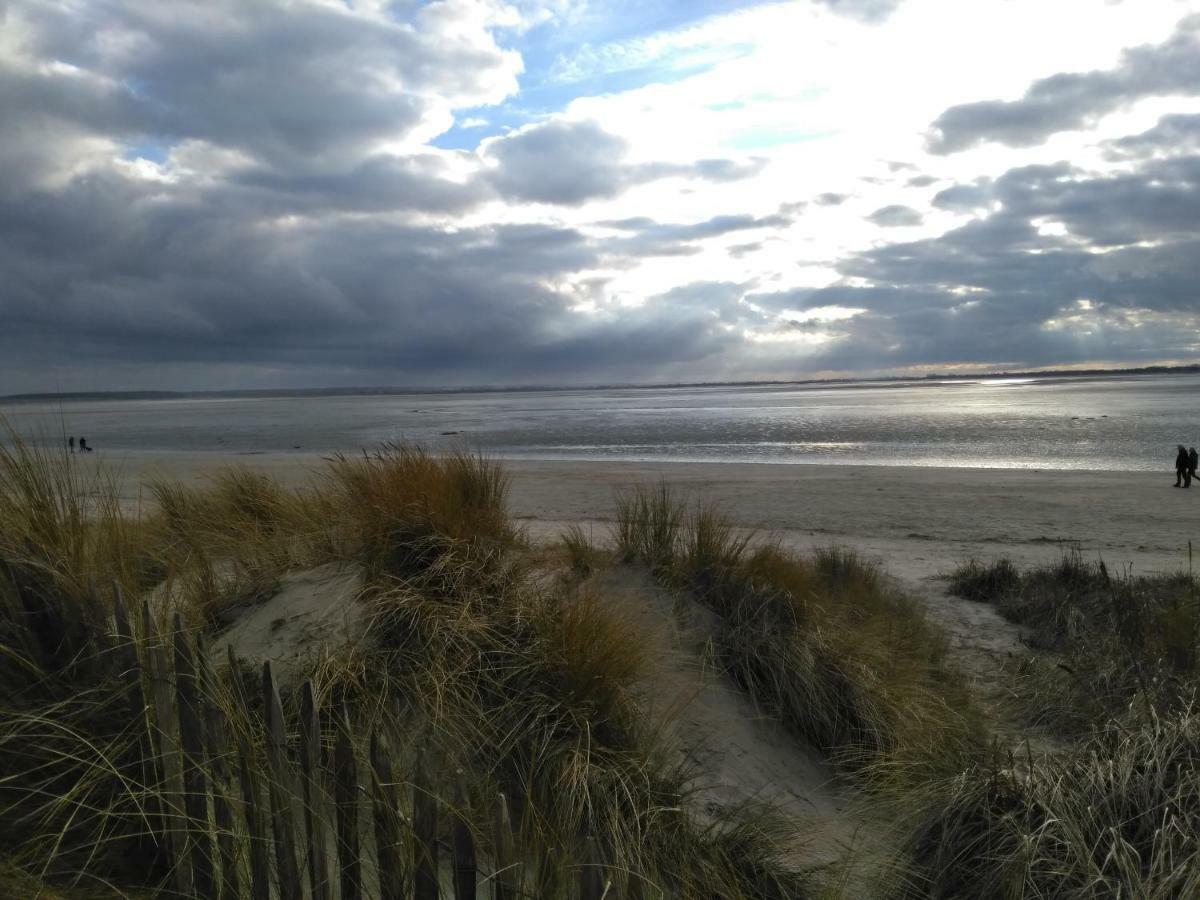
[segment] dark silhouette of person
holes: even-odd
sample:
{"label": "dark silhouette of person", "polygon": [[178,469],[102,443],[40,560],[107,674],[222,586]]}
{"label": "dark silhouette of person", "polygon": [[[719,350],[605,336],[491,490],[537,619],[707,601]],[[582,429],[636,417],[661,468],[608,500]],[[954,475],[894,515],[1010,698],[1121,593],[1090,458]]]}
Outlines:
{"label": "dark silhouette of person", "polygon": [[74,436],[70,436],[68,441],[70,452],[73,453],[75,452],[75,440]]}
{"label": "dark silhouette of person", "polygon": [[79,441],[79,446],[80,452],[92,452],[93,448],[87,445],[86,438],[80,436]]}
{"label": "dark silhouette of person", "polygon": [[1175,462],[1176,478],[1175,487],[1190,487],[1188,450],[1182,445],[1177,445],[1177,454]]}
{"label": "dark silhouette of person", "polygon": [[1189,482],[1197,477],[1197,468],[1200,463],[1200,455],[1194,446],[1189,448],[1188,455],[1188,480]]}

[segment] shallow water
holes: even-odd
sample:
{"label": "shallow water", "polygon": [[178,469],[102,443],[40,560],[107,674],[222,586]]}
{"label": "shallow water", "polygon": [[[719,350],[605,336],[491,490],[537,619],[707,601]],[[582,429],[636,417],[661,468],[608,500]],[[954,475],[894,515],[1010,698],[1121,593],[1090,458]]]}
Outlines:
{"label": "shallow water", "polygon": [[1200,375],[1145,375],[1140,376],[837,385],[575,390],[478,393],[148,400],[104,400],[0,404],[0,413],[23,434],[49,439],[82,434],[100,451],[351,452],[389,440],[414,440],[439,448],[459,441],[497,455],[531,458],[951,466],[1054,469],[1171,470],[1176,443],[1200,444]]}

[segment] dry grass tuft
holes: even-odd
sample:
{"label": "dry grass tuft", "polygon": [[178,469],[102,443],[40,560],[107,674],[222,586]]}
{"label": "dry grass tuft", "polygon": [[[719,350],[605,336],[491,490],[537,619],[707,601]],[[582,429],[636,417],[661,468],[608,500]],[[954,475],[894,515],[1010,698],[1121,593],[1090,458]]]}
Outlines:
{"label": "dry grass tuft", "polygon": [[1191,705],[1200,684],[1200,586],[1190,574],[1155,576],[1111,575],[1102,561],[1089,563],[1074,549],[1056,563],[1020,571],[1005,559],[987,566],[972,562],[951,575],[952,589],[964,597],[994,604],[1005,617],[1026,627],[1029,645],[1054,654],[1053,663],[1036,657],[1016,665],[1017,685],[1031,717],[1066,734],[1081,734],[1111,717],[1144,717],[1150,710],[1165,715]]}
{"label": "dry grass tuft", "polygon": [[1068,753],[1031,760],[1021,774],[1012,761],[975,768],[950,781],[930,805],[930,813],[914,831],[910,850],[923,876],[914,885],[913,896],[1135,897],[1156,900],[1200,895],[1200,719],[1191,708],[1163,720],[1153,716],[1136,729],[1107,725]]}
{"label": "dry grass tuft", "polygon": [[978,718],[965,691],[954,687],[954,676],[945,666],[943,641],[912,601],[890,586],[879,572],[850,552],[830,549],[805,560],[770,543],[756,546],[717,510],[701,506],[689,513],[665,484],[625,494],[619,502],[615,538],[627,557],[650,564],[668,585],[689,592],[719,615],[723,626],[715,638],[724,668],[755,700],[794,731],[852,768],[909,779],[909,771],[956,771],[979,748]]}

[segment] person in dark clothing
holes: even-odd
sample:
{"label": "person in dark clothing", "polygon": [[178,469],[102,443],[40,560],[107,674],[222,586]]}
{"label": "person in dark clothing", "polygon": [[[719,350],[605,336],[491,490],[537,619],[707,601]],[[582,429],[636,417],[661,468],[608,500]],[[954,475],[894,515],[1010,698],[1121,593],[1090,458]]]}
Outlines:
{"label": "person in dark clothing", "polygon": [[1197,468],[1200,463],[1200,455],[1197,450],[1193,445],[1188,452],[1188,481],[1195,479],[1197,476]]}
{"label": "person in dark clothing", "polygon": [[70,452],[73,453],[75,452],[75,440],[74,436],[70,436],[68,441]]}
{"label": "person in dark clothing", "polygon": [[[1182,445],[1177,445],[1177,454],[1175,462],[1176,478],[1175,487],[1190,487],[1188,450]],[[81,449],[83,444],[81,438]]]}
{"label": "person in dark clothing", "polygon": [[80,452],[92,452],[93,448],[87,445],[86,438],[80,436],[79,441],[79,446]]}

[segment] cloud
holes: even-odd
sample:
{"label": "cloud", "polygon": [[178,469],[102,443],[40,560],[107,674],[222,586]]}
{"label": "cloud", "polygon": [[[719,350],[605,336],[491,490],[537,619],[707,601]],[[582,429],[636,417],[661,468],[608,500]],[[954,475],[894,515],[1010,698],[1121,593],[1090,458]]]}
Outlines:
{"label": "cloud", "polygon": [[637,185],[669,177],[694,178],[714,182],[727,182],[750,177],[762,169],[763,160],[704,159],[688,164],[628,161],[629,144],[626,140],[607,131],[594,122],[557,119],[523,128],[511,135],[485,141],[482,155],[493,167],[487,178],[502,197],[512,200],[572,206],[578,206],[590,200],[612,198]]}
{"label": "cloud", "polygon": [[1132,135],[1110,141],[1105,146],[1105,156],[1114,161],[1178,155],[1200,151],[1200,114],[1176,114],[1161,117],[1155,126],[1137,135]]}
{"label": "cloud", "polygon": [[932,198],[932,205],[940,209],[963,212],[967,212],[985,207],[993,201],[993,194],[990,183],[978,183],[976,184],[962,184],[954,185],[939,192]]}
{"label": "cloud", "polygon": [[879,22],[890,16],[901,4],[902,0],[814,0],[818,3],[827,7],[837,13],[846,16],[868,22]]}
{"label": "cloud", "polygon": [[912,226],[922,224],[923,216],[915,209],[908,206],[895,204],[879,208],[865,218],[882,227],[891,227]]}
{"label": "cloud", "polygon": [[[367,383],[428,384],[631,381],[776,376],[821,368],[880,369],[947,362],[1138,360],[1200,354],[1192,313],[1200,280],[1200,130],[1190,109],[1165,115],[1148,131],[1099,144],[1075,161],[990,171],[964,156],[939,180],[889,156],[930,163],[907,145],[880,159],[875,141],[857,158],[853,136],[828,138],[814,126],[806,140],[735,155],[736,139],[790,116],[827,116],[841,98],[754,68],[760,58],[790,65],[797,53],[784,37],[690,82],[679,71],[638,73],[631,90],[607,81],[621,108],[543,82],[514,97],[525,61],[547,69],[563,48],[550,26],[571,13],[596,16],[605,10],[567,3],[542,27],[534,5],[448,0],[433,3],[215,2],[46,4],[11,1],[0,40],[0,272],[0,381],[7,390],[46,389],[57,372],[67,385],[185,387]],[[702,40],[752,44],[757,29],[795,14],[837,36],[891,37],[826,15],[771,6],[708,23]],[[1127,52],[1111,96],[1131,97],[1154,79],[1144,56],[1175,60],[1168,44]],[[490,122],[479,150],[443,150],[429,141],[456,117]],[[1099,97],[1103,83],[1087,73],[1031,91],[1036,95]],[[911,232],[872,228],[919,224],[961,223],[944,234],[903,241]],[[878,22],[889,5],[842,4],[834,10]],[[705,115],[675,117],[681,96]],[[1155,84],[1183,84],[1175,65]],[[795,227],[811,211],[820,228]],[[879,27],[909,28],[907,15]],[[788,97],[763,99],[763,85]],[[831,321],[828,311],[863,311]],[[971,214],[959,220],[929,210]]]}
{"label": "cloud", "polygon": [[1148,96],[1200,93],[1200,16],[1191,16],[1183,20],[1172,37],[1158,46],[1144,46],[1126,50],[1116,68],[1082,73],[1062,73],[1033,82],[1022,98],[1014,101],[993,100],[957,105],[946,110],[934,121],[928,143],[932,153],[950,154],[990,141],[1014,147],[1035,146],[1056,132],[1085,128],[1103,116]]}
{"label": "cloud", "polygon": [[987,214],[937,237],[880,246],[845,258],[837,265],[846,282],[825,288],[752,295],[748,300],[770,309],[811,309],[833,305],[867,310],[839,327],[846,337],[829,346],[814,360],[836,368],[869,356],[881,368],[944,364],[981,363],[1034,366],[1100,359],[1140,364],[1166,358],[1194,358],[1200,351],[1200,324],[1194,320],[1200,271],[1200,156],[1150,161],[1131,173],[1089,174],[1066,163],[1015,168],[986,184],[963,186],[951,208],[985,195],[996,201]]}
{"label": "cloud", "polygon": [[836,206],[840,205],[850,198],[848,194],[832,192],[824,192],[816,196],[814,200],[818,205],[825,206]]}
{"label": "cloud", "polygon": [[625,255],[639,257],[681,255],[691,255],[700,251],[697,242],[730,234],[758,230],[774,230],[787,227],[793,223],[794,215],[781,211],[767,216],[756,216],[745,214],[719,215],[703,221],[687,224],[661,223],[645,217],[601,222],[597,225],[625,232],[627,236],[603,242],[606,252],[615,256]]}

